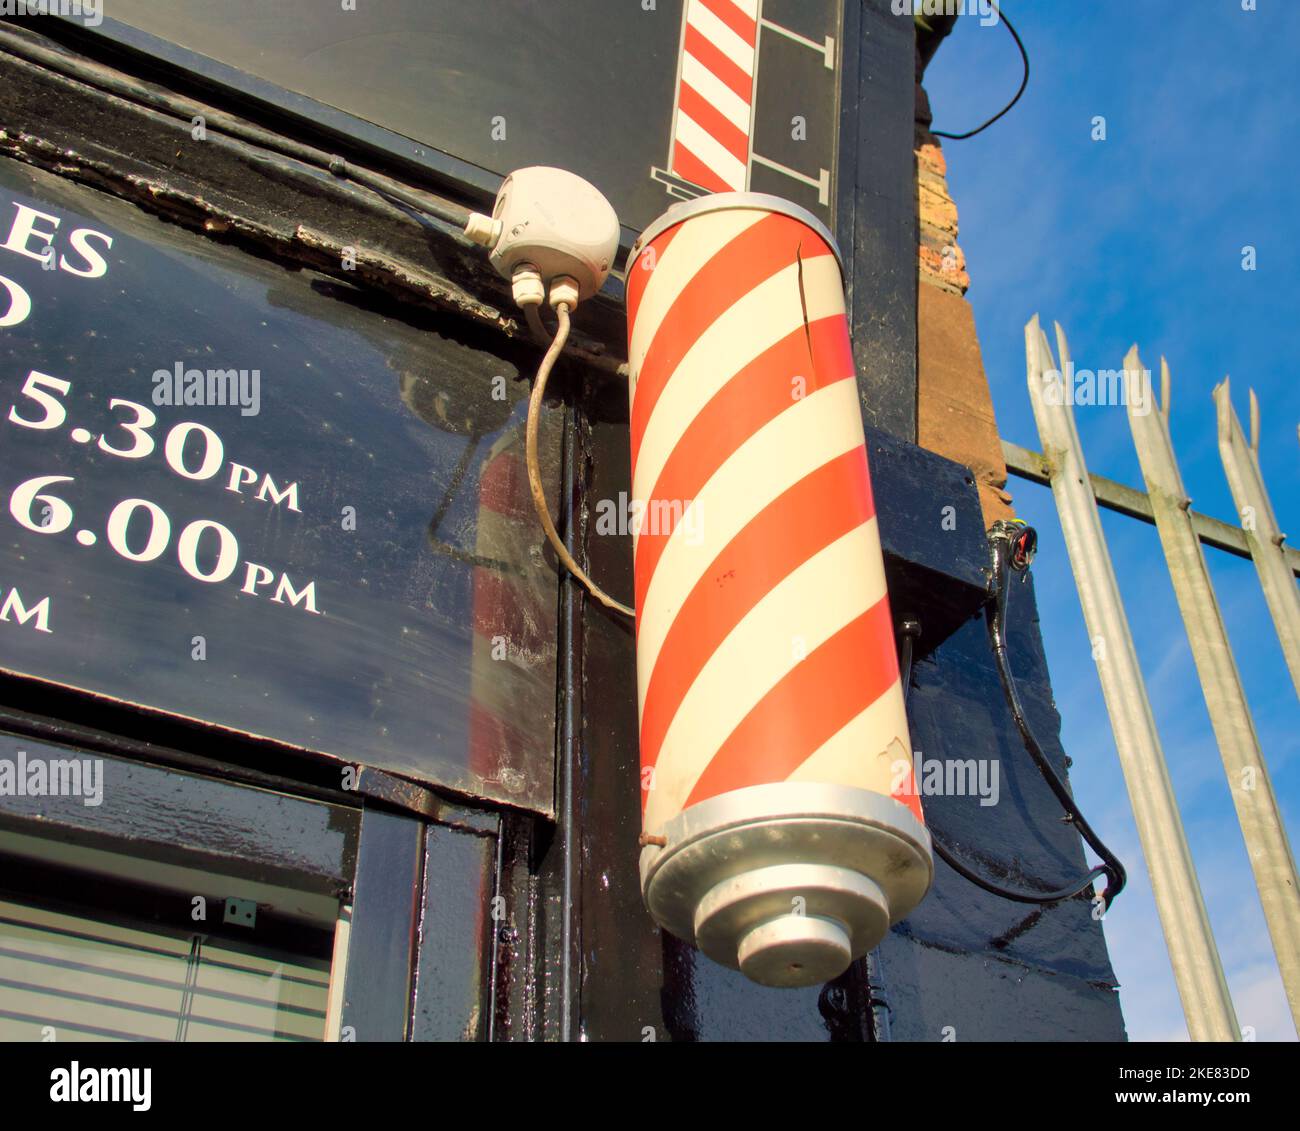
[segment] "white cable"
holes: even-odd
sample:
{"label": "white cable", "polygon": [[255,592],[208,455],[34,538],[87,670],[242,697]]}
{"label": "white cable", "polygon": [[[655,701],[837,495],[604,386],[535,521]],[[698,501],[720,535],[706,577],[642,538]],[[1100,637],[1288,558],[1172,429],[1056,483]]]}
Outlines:
{"label": "white cable", "polygon": [[545,348],[549,348],[552,341],[552,336],[546,329],[540,314],[540,307],[536,305],[524,305],[522,308],[524,312],[526,322],[536,342]]}
{"label": "white cable", "polygon": [[602,605],[632,617],[636,616],[634,610],[611,597],[594,583],[572,556],[560,537],[551,518],[543,487],[538,457],[538,436],[541,406],[549,376],[568,339],[570,324],[570,308],[568,303],[561,302],[556,305],[558,328],[538,369],[529,402],[526,425],[526,463],[531,494],[536,511],[547,537],[562,563]]}

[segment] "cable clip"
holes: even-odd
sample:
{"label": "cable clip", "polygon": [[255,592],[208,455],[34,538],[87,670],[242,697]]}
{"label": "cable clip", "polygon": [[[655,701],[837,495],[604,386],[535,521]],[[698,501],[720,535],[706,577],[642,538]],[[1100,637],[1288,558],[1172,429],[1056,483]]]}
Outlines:
{"label": "cable clip", "polygon": [[1037,553],[1038,539],[1036,530],[1022,519],[996,521],[987,535],[995,556],[1001,547],[1005,547],[1007,563],[1012,569],[1023,574],[1032,563]]}

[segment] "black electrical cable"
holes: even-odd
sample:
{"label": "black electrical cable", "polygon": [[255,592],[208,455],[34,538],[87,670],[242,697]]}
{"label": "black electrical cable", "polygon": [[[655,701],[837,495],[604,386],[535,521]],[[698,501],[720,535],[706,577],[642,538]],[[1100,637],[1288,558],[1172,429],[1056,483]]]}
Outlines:
{"label": "black electrical cable", "polygon": [[56,51],[30,39],[13,28],[0,24],[0,50],[54,71],[66,77],[191,125],[198,118],[215,134],[230,137],[357,184],[422,215],[463,232],[471,210],[427,191],[409,188],[393,179],[347,162],[342,157],[276,133],[219,110],[113,72],[110,68]]}
{"label": "black electrical cable", "polygon": [[986,617],[1000,679],[1018,729],[1027,749],[1043,777],[1082,836],[1103,862],[1077,890],[1081,890],[1102,874],[1109,880],[1103,898],[1107,910],[1126,883],[1126,872],[1122,864],[1086,821],[1068,787],[1056,772],[1030,728],[1010,665],[1007,647],[1006,622],[1009,599],[1009,569],[1027,570],[1036,546],[1036,535],[1032,528],[1019,524],[997,524],[990,540],[993,552],[995,600]]}
{"label": "black electrical cable", "polygon": [[[428,191],[407,186],[386,175],[358,167],[339,156],[268,130],[215,108],[145,84],[102,65],[46,47],[32,38],[35,33],[0,20],[0,62],[7,53],[150,111],[193,125],[197,117],[214,136],[229,137],[361,186],[414,214],[421,224],[439,223],[447,226],[464,239],[471,209]],[[626,379],[627,363],[585,347],[569,344],[569,350],[588,365]],[[548,347],[551,335],[543,331],[540,344]]]}
{"label": "black electrical cable", "polygon": [[[1024,571],[1032,561],[1037,537],[1032,527],[1017,523],[997,523],[989,537],[993,556],[993,598],[985,613],[1000,680],[1022,740],[1040,772],[1080,834],[1104,862],[1075,883],[1051,891],[1027,892],[1005,887],[972,871],[930,830],[935,851],[944,862],[965,879],[988,892],[1011,901],[1032,904],[1053,904],[1078,895],[1104,876],[1108,883],[1101,896],[1106,911],[1126,884],[1126,869],[1086,821],[1064,782],[1059,777],[1030,729],[1009,663],[1005,628],[1009,591],[1009,569]],[[912,663],[913,642],[920,629],[913,621],[899,626],[903,638],[900,661],[905,699],[909,688]]]}
{"label": "black electrical cable", "polygon": [[1030,75],[1030,64],[1026,49],[1014,26],[1000,9],[994,0],[990,0],[990,4],[1011,35],[1020,53],[1023,65],[1023,75],[1021,83],[1015,95],[1005,107],[978,127],[967,132],[958,134],[935,130],[930,131],[934,136],[952,140],[963,140],[977,135],[1003,117],[1017,104],[1027,87]]}
{"label": "black electrical cable", "polygon": [[[930,827],[931,841],[937,855],[951,868],[969,882],[995,895],[1016,902],[1036,904],[1051,904],[1073,897],[1107,873],[1103,867],[1094,868],[1080,883],[1052,891],[1038,892],[1022,892],[1007,888],[983,877],[966,866],[939,838],[934,829]],[[903,639],[901,647],[900,669],[905,700],[909,689],[915,639],[919,636],[919,625],[912,620],[899,626]]]}

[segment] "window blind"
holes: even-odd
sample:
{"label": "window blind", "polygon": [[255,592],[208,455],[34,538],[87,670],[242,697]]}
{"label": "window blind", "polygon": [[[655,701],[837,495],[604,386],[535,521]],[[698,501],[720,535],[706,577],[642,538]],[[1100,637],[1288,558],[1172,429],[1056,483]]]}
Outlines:
{"label": "window blind", "polygon": [[328,963],[262,946],[236,944],[198,934],[163,930],[152,924],[115,922],[0,899],[0,1040],[283,1041],[315,1041],[323,1039],[329,973]]}

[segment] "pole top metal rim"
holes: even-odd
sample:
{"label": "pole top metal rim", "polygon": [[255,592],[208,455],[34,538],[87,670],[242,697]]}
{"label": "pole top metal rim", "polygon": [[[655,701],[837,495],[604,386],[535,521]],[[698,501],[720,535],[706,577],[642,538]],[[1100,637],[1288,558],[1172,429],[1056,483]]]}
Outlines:
{"label": "pole top metal rim", "polygon": [[810,211],[781,197],[770,194],[751,192],[727,192],[711,194],[674,204],[643,230],[630,250],[625,268],[625,274],[630,276],[637,257],[658,236],[688,219],[707,213],[744,209],[770,212],[787,216],[805,224],[822,238],[835,256],[842,278],[845,274],[842,254],[830,229]]}

